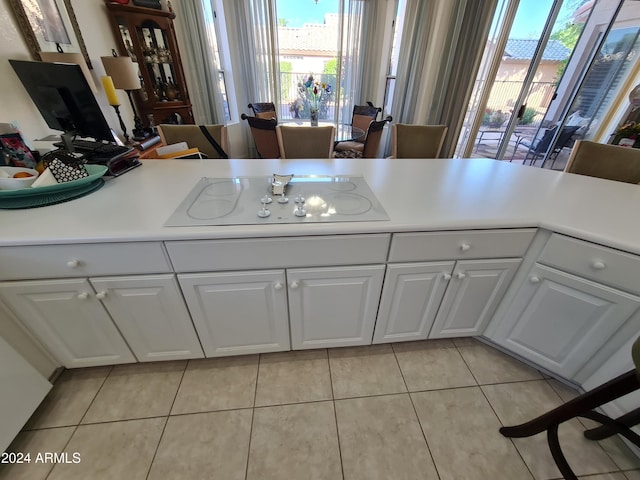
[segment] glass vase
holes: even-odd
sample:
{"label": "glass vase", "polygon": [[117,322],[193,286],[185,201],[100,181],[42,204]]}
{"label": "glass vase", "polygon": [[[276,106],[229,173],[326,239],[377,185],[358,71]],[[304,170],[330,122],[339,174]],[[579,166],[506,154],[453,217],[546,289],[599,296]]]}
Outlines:
{"label": "glass vase", "polygon": [[311,108],[310,111],[310,118],[311,126],[318,126],[318,109],[314,108]]}

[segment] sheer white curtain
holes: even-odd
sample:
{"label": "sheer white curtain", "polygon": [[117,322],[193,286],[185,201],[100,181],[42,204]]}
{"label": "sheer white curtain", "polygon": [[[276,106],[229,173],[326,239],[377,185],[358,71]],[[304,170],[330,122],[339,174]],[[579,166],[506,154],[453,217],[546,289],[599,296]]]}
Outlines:
{"label": "sheer white curtain", "polygon": [[382,106],[384,93],[384,84],[390,52],[389,43],[391,37],[384,34],[389,12],[389,0],[366,0],[362,2],[363,11],[360,38],[361,48],[359,52],[359,58],[362,66],[359,87],[359,92],[356,104],[362,105],[367,101],[371,101],[377,106]]}
{"label": "sheer white curtain", "polygon": [[199,1],[180,1],[175,3],[178,42],[181,47],[181,57],[185,68],[188,72],[187,79],[189,94],[193,109],[196,123],[203,124],[225,123],[224,108],[218,82],[218,75],[219,67],[216,63],[213,53],[215,42],[214,24],[211,6]]}
{"label": "sheer white curtain", "polygon": [[498,0],[487,0],[480,2],[473,0],[408,0],[403,35],[401,41],[397,79],[393,101],[394,121],[401,123],[444,124],[449,126],[441,156],[452,157],[484,48],[489,28]]}
{"label": "sheer white curtain", "polygon": [[375,0],[345,0],[343,4],[341,36],[342,34],[342,43],[340,55],[340,68],[337,75],[343,72],[339,89],[335,89],[341,103],[337,120],[341,123],[350,123],[354,104],[360,105],[372,98],[363,98],[363,79],[365,67],[364,62],[366,55],[366,46],[367,30],[372,24],[368,18],[371,14],[373,4]]}
{"label": "sheer white curtain", "polygon": [[243,72],[240,77],[236,79],[236,86],[244,90],[242,97],[246,99],[247,103],[272,101],[277,104],[279,88],[279,76],[277,38],[277,22],[275,8],[275,0],[224,0],[223,4],[226,12],[228,11],[233,13],[235,31],[242,55],[241,63]]}

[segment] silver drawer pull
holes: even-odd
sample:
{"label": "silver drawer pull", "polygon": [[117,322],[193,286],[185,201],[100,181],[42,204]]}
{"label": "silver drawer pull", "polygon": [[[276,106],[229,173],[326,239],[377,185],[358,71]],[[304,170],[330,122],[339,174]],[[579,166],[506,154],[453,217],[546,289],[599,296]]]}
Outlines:
{"label": "silver drawer pull", "polygon": [[598,270],[602,270],[606,268],[606,264],[603,261],[599,260],[594,260],[591,265],[593,269]]}
{"label": "silver drawer pull", "polygon": [[466,243],[462,243],[460,246],[460,250],[463,252],[470,250],[471,246],[470,244]]}
{"label": "silver drawer pull", "polygon": [[101,300],[107,297],[107,292],[105,291],[101,291],[96,294],[96,298],[100,299]]}
{"label": "silver drawer pull", "polygon": [[274,289],[276,290],[280,290],[284,287],[283,286],[281,282],[276,282],[274,285]]}
{"label": "silver drawer pull", "polygon": [[72,259],[68,261],[67,260],[66,265],[70,268],[77,268],[80,264],[80,260],[76,259]]}
{"label": "silver drawer pull", "polygon": [[295,289],[299,287],[299,283],[296,281],[292,281],[290,284],[290,288]]}
{"label": "silver drawer pull", "polygon": [[534,275],[535,276],[531,276],[529,280],[530,280],[530,283],[536,284],[540,282],[540,278],[539,277]]}
{"label": "silver drawer pull", "polygon": [[452,278],[451,274],[447,273],[443,273],[443,280],[448,281]]}
{"label": "silver drawer pull", "polygon": [[458,272],[457,274],[457,278],[460,279],[464,279],[466,276],[466,274],[462,272]]}
{"label": "silver drawer pull", "polygon": [[86,292],[82,292],[77,295],[77,296],[78,299],[82,300],[86,300],[89,296],[90,295]]}

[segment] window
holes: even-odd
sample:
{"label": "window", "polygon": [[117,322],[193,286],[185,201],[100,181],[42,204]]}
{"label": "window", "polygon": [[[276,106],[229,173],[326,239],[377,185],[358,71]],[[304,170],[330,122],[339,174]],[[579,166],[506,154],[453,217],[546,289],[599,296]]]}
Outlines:
{"label": "window", "polygon": [[395,84],[398,65],[398,47],[402,37],[403,25],[403,21],[405,14],[406,4],[406,0],[398,0],[396,17],[393,24],[393,39],[391,47],[391,54],[387,72],[383,108],[383,116],[389,115],[392,110],[392,106]]}
{"label": "window", "polygon": [[225,67],[223,60],[225,57],[221,53],[220,44],[218,34],[223,28],[224,22],[219,22],[215,7],[212,2],[204,2],[203,3],[206,18],[213,20],[208,25],[208,38],[211,54],[213,55],[214,63],[217,69],[217,75],[213,76],[217,78],[218,86],[218,90],[222,98],[224,113],[226,122],[230,122],[232,118],[230,109],[230,105],[228,95]]}

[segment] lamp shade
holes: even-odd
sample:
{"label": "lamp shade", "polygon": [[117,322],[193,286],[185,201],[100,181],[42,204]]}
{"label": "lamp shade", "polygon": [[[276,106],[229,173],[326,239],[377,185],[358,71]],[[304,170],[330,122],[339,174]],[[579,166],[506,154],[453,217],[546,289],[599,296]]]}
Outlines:
{"label": "lamp shade", "polygon": [[71,53],[49,52],[40,51],[40,56],[42,61],[50,63],[65,63],[78,64],[80,67],[93,93],[97,93],[97,89],[96,85],[83,56],[81,53]]}
{"label": "lamp shade", "polygon": [[107,57],[101,57],[102,62],[105,69],[106,75],[111,77],[114,85],[116,89],[127,90],[137,90],[141,88],[138,64],[132,61],[130,57],[126,56],[109,56]]}

